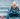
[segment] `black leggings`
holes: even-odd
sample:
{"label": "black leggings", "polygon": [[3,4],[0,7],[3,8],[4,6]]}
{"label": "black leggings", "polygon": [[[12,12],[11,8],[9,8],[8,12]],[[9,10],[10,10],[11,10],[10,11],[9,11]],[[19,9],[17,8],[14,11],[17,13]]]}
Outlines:
{"label": "black leggings", "polygon": [[11,14],[13,13],[9,14],[10,17],[19,17],[19,14]]}

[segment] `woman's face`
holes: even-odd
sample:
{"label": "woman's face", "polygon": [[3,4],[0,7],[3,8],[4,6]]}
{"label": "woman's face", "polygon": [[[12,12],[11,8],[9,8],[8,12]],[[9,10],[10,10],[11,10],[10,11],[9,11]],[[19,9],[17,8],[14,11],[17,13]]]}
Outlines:
{"label": "woman's face", "polygon": [[16,7],[16,3],[14,3],[13,5],[14,9]]}

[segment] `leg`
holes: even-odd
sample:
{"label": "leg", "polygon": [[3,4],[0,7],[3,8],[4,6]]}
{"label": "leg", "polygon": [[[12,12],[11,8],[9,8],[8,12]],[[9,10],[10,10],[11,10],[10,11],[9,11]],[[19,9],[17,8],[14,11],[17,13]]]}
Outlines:
{"label": "leg", "polygon": [[6,19],[9,19],[9,16],[6,16]]}

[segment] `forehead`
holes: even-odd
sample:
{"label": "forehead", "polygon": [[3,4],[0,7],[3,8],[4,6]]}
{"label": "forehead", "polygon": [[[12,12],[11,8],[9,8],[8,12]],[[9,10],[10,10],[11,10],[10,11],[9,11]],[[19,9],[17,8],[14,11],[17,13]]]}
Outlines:
{"label": "forehead", "polygon": [[12,3],[15,4],[17,3]]}
{"label": "forehead", "polygon": [[16,3],[12,4],[15,5],[16,5]]}
{"label": "forehead", "polygon": [[16,4],[16,2],[13,2],[13,4]]}

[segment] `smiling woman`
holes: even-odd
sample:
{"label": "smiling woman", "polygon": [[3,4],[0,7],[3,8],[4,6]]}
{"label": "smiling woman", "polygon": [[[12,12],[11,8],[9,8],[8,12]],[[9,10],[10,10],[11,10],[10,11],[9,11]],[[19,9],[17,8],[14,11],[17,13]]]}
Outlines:
{"label": "smiling woman", "polygon": [[16,2],[13,2],[10,10],[8,13],[9,13],[6,19],[9,19],[9,17],[19,17],[19,13],[18,15],[19,11],[19,10],[17,6],[16,7]]}

